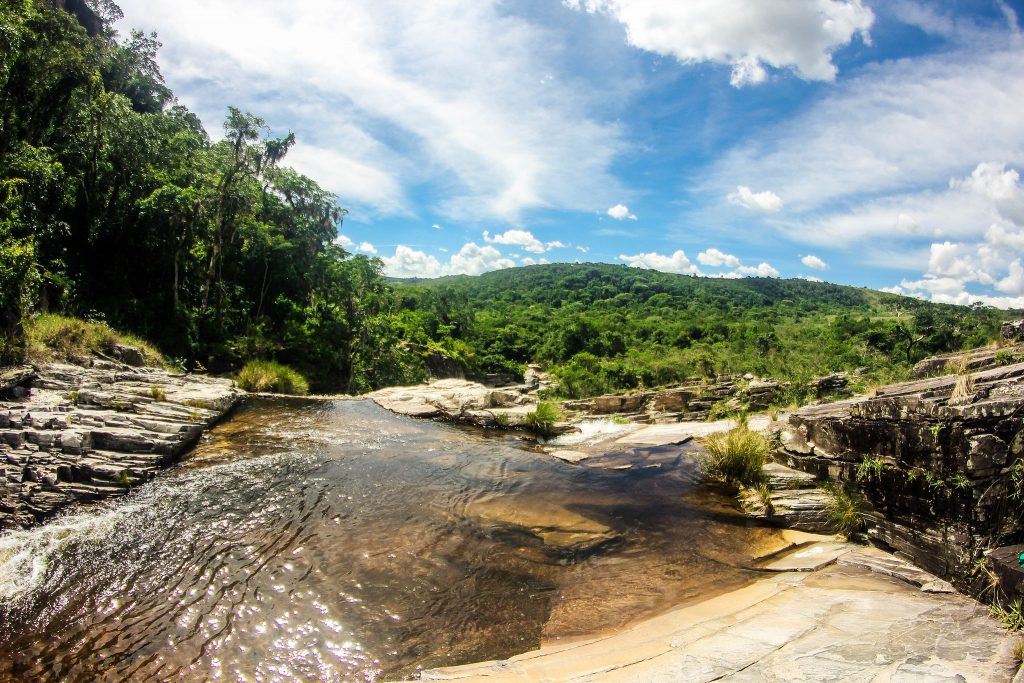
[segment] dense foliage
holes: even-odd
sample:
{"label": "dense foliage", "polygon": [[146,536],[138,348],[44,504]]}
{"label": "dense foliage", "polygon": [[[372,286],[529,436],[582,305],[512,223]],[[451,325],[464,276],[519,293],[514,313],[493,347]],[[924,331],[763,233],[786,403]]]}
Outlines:
{"label": "dense foliage", "polygon": [[690,377],[740,371],[799,381],[842,369],[871,368],[876,381],[892,379],[906,373],[913,363],[927,355],[983,345],[996,338],[1000,323],[1009,314],[982,306],[966,307],[939,305],[869,290],[809,281],[750,278],[737,280],[699,278],[604,264],[555,264],[500,271],[477,277],[460,276],[425,282],[407,282],[398,287],[397,323],[406,339],[446,348],[480,372],[496,372],[537,360],[555,369],[564,396],[575,397],[671,383]]}
{"label": "dense foliage", "polygon": [[122,41],[108,28],[120,11],[110,4],[67,2],[77,15],[41,0],[15,0],[0,6],[0,350],[8,361],[23,353],[25,315],[36,310],[56,310],[88,318],[98,318],[152,340],[170,355],[222,369],[252,357],[274,358],[314,369],[319,383],[351,390],[369,387],[371,375],[386,380],[401,363],[392,341],[371,327],[390,301],[377,261],[350,256],[332,242],[344,213],[330,193],[282,163],[295,136],[271,137],[263,119],[230,108],[220,141],[212,141],[195,115],[176,103],[156,67],[157,38],[136,32]]}

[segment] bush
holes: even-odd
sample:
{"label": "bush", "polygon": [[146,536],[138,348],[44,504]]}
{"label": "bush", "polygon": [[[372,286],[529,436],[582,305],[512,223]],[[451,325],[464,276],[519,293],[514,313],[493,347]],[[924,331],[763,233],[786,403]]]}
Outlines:
{"label": "bush", "polygon": [[554,426],[562,417],[562,413],[556,405],[548,402],[540,402],[535,410],[525,415],[524,423],[529,429],[537,434],[544,436],[551,436],[554,432]]}
{"label": "bush", "polygon": [[246,364],[236,379],[238,386],[247,391],[305,395],[309,390],[308,381],[299,373],[285,365],[272,361],[264,361],[254,360]]}
{"label": "bush", "polygon": [[745,427],[738,427],[727,432],[714,434],[704,438],[700,442],[706,452],[699,457],[699,463],[702,471],[705,475],[725,480],[730,483],[754,486],[763,480],[762,468],[767,462],[771,453],[771,445],[766,437]]}
{"label": "bush", "polygon": [[848,537],[862,530],[865,525],[865,503],[862,497],[855,487],[845,487],[837,483],[831,483],[821,487],[830,495],[826,508],[830,527],[834,532]]}
{"label": "bush", "polygon": [[165,360],[157,349],[138,337],[117,331],[104,322],[85,320],[57,314],[41,314],[30,320],[26,328],[27,355],[32,361],[43,362],[58,359],[73,361],[92,354],[109,355],[116,345],[133,346],[141,352],[147,365],[159,367],[165,365]]}

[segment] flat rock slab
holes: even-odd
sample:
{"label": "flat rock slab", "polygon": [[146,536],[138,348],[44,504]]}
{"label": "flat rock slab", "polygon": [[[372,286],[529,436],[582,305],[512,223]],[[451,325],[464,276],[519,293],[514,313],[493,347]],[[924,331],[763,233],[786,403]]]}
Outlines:
{"label": "flat rock slab", "polygon": [[789,551],[762,564],[759,568],[765,571],[774,572],[809,572],[816,571],[835,562],[838,558],[851,552],[851,547],[848,543],[816,542]]}
{"label": "flat rock slab", "polygon": [[832,565],[818,572],[781,574],[704,602],[679,608],[609,636],[551,646],[503,660],[425,671],[421,680],[686,682],[735,681],[940,681],[1003,682],[1012,679],[1017,668],[1009,649],[1017,637],[1008,633],[976,603],[962,596],[927,594],[899,580],[856,567]]}
{"label": "flat rock slab", "polygon": [[[698,439],[718,433],[727,432],[739,426],[737,421],[728,419],[709,422],[685,422],[657,424],[629,433],[614,442],[618,444],[657,446],[661,445],[680,444],[693,439]],[[752,431],[767,431],[773,423],[769,415],[756,415],[749,417],[748,426]]]}
{"label": "flat rock slab", "polygon": [[893,555],[871,547],[864,547],[843,556],[837,559],[838,564],[864,568],[876,573],[893,577],[901,580],[926,592],[939,593],[954,593],[955,589],[951,584]]}
{"label": "flat rock slab", "polygon": [[536,398],[533,388],[525,386],[515,387],[491,388],[479,383],[457,379],[445,379],[422,385],[386,388],[364,395],[386,410],[402,415],[421,418],[438,418],[487,426],[500,426],[502,420],[509,425],[519,425],[526,414],[536,408]]}

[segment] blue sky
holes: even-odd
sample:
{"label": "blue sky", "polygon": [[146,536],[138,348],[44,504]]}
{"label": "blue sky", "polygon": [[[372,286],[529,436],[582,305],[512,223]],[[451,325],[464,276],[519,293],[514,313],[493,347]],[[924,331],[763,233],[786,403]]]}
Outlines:
{"label": "blue sky", "polygon": [[1024,192],[1018,174],[1024,163],[1024,47],[1019,4],[994,0],[919,1],[905,0],[429,0],[120,0],[128,26],[157,32],[164,43],[160,61],[169,85],[216,137],[229,104],[258,113],[280,134],[292,129],[299,140],[287,161],[325,186],[350,210],[340,238],[350,251],[377,254],[391,275],[427,277],[548,261],[600,261],[712,276],[808,277],[905,293],[939,301],[1024,307]]}

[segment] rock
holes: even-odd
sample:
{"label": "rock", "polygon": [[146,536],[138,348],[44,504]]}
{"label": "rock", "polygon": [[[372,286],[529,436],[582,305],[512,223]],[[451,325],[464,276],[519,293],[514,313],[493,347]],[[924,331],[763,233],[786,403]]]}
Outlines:
{"label": "rock", "polygon": [[540,539],[546,547],[558,552],[575,554],[592,551],[618,538],[618,534],[608,526],[555,504],[534,500],[523,502],[507,496],[478,500],[468,504],[463,514],[478,524],[489,528],[506,527],[526,531]]}
{"label": "rock", "polygon": [[436,418],[488,427],[520,425],[526,414],[536,408],[536,394],[530,387],[523,385],[497,389],[466,380],[446,379],[423,385],[387,388],[367,394],[366,398],[370,399],[386,410],[411,417]]}
{"label": "rock", "polygon": [[47,365],[34,372],[32,396],[24,401],[0,402],[0,462],[9,463],[0,476],[0,528],[31,526],[75,504],[98,501],[127,491],[126,483],[145,481],[191,446],[201,435],[204,427],[212,425],[239,401],[243,393],[226,380],[170,374],[162,370],[98,360],[89,367],[60,364]]}
{"label": "rock", "polygon": [[801,408],[790,415],[782,439],[782,455],[789,465],[824,479],[838,480],[858,487],[869,504],[870,538],[903,554],[929,572],[966,588],[972,565],[982,551],[1014,531],[1015,516],[1007,512],[1007,501],[1013,489],[1011,466],[1024,452],[1024,363],[994,366],[974,373],[975,390],[971,396],[955,402],[950,398],[958,378],[953,375],[920,379],[877,389],[875,397],[861,397],[830,404]]}
{"label": "rock", "polygon": [[848,388],[849,379],[848,381],[849,374],[845,372],[837,372],[813,380],[808,383],[808,387],[813,391],[818,398],[823,398],[836,395],[847,396],[852,395]]}
{"label": "rock", "polygon": [[406,350],[419,356],[423,362],[431,378],[440,379],[465,379],[465,370],[460,362],[438,349],[408,342],[402,345]]}
{"label": "rock", "polygon": [[111,350],[111,355],[122,363],[129,366],[136,367],[144,367],[146,364],[146,358],[142,351],[138,348],[133,346],[121,344],[114,344]]}
{"label": "rock", "polygon": [[27,395],[26,390],[38,376],[37,372],[31,366],[23,366],[0,370],[0,397],[6,397],[20,399]]}
{"label": "rock", "polygon": [[1024,550],[1024,545],[1014,545],[994,549],[987,555],[993,570],[998,578],[998,588],[1003,600],[1009,602],[1019,599],[1024,599],[1024,572],[1019,559]]}
{"label": "rock", "polygon": [[1000,331],[1002,339],[1009,341],[1024,341],[1024,320],[1005,321],[1002,325]]}

